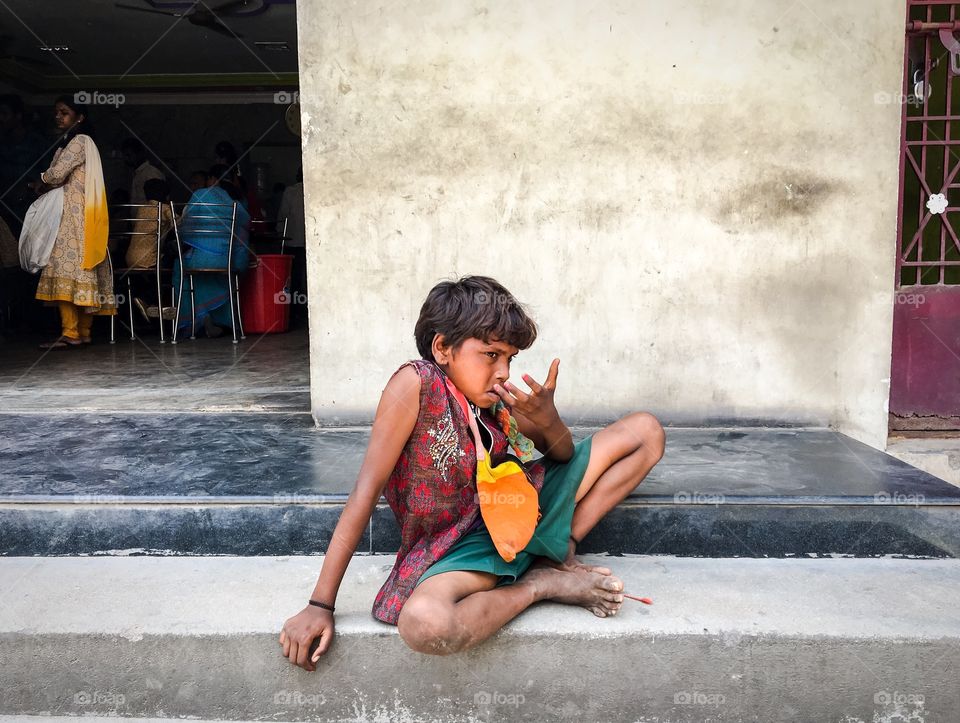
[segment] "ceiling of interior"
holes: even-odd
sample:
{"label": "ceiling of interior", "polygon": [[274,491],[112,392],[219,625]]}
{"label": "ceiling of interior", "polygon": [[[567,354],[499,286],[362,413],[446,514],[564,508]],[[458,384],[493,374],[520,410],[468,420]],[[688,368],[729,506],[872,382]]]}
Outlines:
{"label": "ceiling of interior", "polygon": [[[36,92],[92,87],[106,91],[111,89],[190,88],[283,87],[296,83],[297,49],[295,0],[96,0],[0,0],[0,77],[21,91]],[[207,13],[226,7],[219,16],[223,26],[219,32],[201,24],[205,21],[218,25]],[[288,50],[265,50],[255,44],[259,42],[286,43]],[[65,51],[42,50],[41,46],[70,48]],[[181,13],[179,18],[155,11]],[[129,5],[144,10],[124,9],[117,5]]]}

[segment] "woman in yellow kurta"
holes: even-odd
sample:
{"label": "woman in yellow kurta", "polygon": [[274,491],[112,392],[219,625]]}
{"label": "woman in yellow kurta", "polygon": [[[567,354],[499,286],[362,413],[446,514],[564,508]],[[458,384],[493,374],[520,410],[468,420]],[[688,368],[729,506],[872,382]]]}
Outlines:
{"label": "woman in yellow kurta", "polygon": [[107,257],[108,220],[105,191],[99,153],[91,137],[87,109],[69,96],[61,96],[55,103],[55,123],[63,134],[50,167],[41,174],[41,182],[36,189],[40,194],[60,185],[64,190],[64,206],[58,232],[48,264],[41,274],[36,294],[37,299],[56,303],[60,311],[62,330],[61,338],[40,346],[47,348],[68,348],[90,342],[93,315],[111,315],[116,313],[112,274]]}

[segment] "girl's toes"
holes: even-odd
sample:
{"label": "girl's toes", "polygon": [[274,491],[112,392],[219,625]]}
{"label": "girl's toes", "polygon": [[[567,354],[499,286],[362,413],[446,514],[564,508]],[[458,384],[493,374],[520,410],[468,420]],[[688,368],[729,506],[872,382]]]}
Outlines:
{"label": "girl's toes", "polygon": [[619,603],[603,600],[601,604],[602,609],[609,615],[615,614],[620,607]]}
{"label": "girl's toes", "polygon": [[606,576],[612,575],[612,570],[608,568],[599,566],[590,566],[590,570],[599,574]]}
{"label": "girl's toes", "polygon": [[602,586],[604,590],[620,593],[623,589],[623,584],[621,580],[611,575],[604,578],[602,582]]}

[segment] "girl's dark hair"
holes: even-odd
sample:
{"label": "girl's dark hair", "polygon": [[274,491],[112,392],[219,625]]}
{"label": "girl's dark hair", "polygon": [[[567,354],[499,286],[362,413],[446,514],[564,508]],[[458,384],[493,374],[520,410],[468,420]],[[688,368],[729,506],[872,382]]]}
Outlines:
{"label": "girl's dark hair", "polygon": [[524,350],[533,345],[537,335],[537,326],[525,309],[507,289],[494,279],[483,276],[463,276],[459,280],[440,282],[431,289],[421,309],[414,333],[418,350],[423,359],[433,360],[432,343],[436,333],[443,335],[445,344],[456,350],[468,338],[477,338],[487,342],[496,339]]}
{"label": "girl's dark hair", "polygon": [[74,136],[81,134],[89,135],[95,141],[94,127],[91,120],[88,105],[76,102],[75,96],[69,95],[61,95],[55,99],[54,105],[61,103],[65,105],[78,115],[82,114],[84,117],[83,121],[76,124],[63,135],[58,143],[58,147],[65,147]]}

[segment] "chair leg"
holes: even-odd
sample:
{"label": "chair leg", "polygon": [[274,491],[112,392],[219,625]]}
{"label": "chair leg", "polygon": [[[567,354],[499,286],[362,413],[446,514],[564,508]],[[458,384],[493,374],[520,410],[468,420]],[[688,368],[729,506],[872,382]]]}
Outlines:
{"label": "chair leg", "polygon": [[179,306],[177,303],[176,294],[176,290],[173,286],[172,279],[171,280],[171,307],[175,309],[174,318],[171,322],[172,325],[171,330],[171,344],[177,344],[177,331],[179,315]]}
{"label": "chair leg", "polygon": [[228,270],[227,274],[228,288],[228,297],[230,308],[231,324],[233,339],[233,345],[238,343],[236,319],[234,305],[235,307],[234,290],[232,280],[233,274]]}
{"label": "chair leg", "polygon": [[128,274],[127,279],[127,287],[128,291],[127,298],[127,302],[129,314],[130,328],[130,337],[131,341],[136,340],[134,328],[134,320],[132,300],[132,291],[131,278]]}
{"label": "chair leg", "polygon": [[242,322],[242,314],[240,304],[239,279],[238,275],[235,275],[234,280],[234,285],[236,301],[237,317],[241,340],[245,340],[245,334]]}
{"label": "chair leg", "polygon": [[173,321],[172,342],[170,343],[177,344],[177,335],[179,328],[179,324],[182,307],[184,276],[184,272],[181,264],[180,275],[180,282],[179,289],[175,290],[179,292],[174,305],[176,309],[175,316]]}
{"label": "chair leg", "polygon": [[163,344],[166,342],[164,331],[163,306],[162,301],[162,295],[160,269],[158,257],[156,272],[157,300],[158,298],[158,319],[160,338],[160,343]]}
{"label": "chair leg", "polygon": [[191,274],[189,279],[191,306],[191,339],[196,339],[196,323],[195,300],[195,293],[194,280]]}

